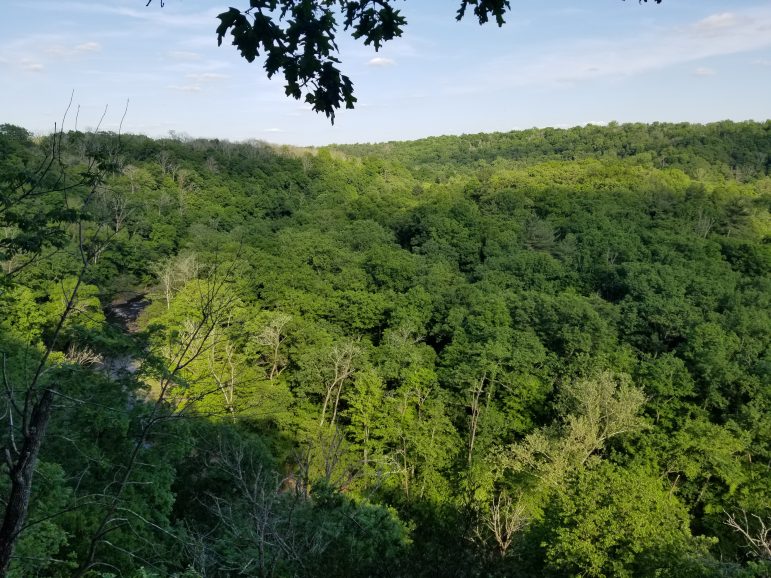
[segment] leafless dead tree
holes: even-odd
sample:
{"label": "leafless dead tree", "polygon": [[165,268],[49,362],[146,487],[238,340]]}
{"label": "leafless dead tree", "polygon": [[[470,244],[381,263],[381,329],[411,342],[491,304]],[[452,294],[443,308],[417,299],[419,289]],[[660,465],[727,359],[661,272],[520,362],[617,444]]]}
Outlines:
{"label": "leafless dead tree", "polygon": [[745,510],[741,510],[739,514],[732,514],[725,512],[727,517],[724,523],[743,537],[747,546],[755,556],[763,560],[771,561],[771,519],[765,519],[756,514],[748,514]]}
{"label": "leafless dead tree", "polygon": [[333,374],[332,378],[327,384],[319,425],[323,425],[325,420],[326,413],[330,402],[334,396],[332,416],[330,423],[335,424],[341,394],[345,381],[349,379],[353,374],[355,356],[359,354],[360,350],[359,346],[353,341],[347,342],[334,346],[329,354],[329,358],[332,364]]}

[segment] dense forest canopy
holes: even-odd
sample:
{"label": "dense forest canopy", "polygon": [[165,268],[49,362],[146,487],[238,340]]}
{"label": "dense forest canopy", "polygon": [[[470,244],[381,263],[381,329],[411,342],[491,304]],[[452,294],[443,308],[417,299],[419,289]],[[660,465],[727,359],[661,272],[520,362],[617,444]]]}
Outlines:
{"label": "dense forest canopy", "polygon": [[0,325],[2,445],[0,555],[8,555],[7,576],[186,576],[423,576],[762,577],[771,574],[771,121],[715,124],[630,124],[430,138],[418,141],[303,149],[227,141],[73,132],[34,137],[21,127],[0,127]]}

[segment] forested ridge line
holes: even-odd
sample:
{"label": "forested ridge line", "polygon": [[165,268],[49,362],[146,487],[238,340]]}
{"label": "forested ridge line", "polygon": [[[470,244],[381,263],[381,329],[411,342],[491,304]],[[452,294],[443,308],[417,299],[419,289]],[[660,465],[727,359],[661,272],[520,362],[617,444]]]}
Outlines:
{"label": "forested ridge line", "polygon": [[411,141],[400,141],[372,144],[332,145],[335,149],[353,156],[374,156],[396,160],[413,168],[436,164],[452,164],[458,167],[503,160],[529,162],[541,160],[619,159],[628,158],[640,164],[649,163],[661,168],[673,166],[691,173],[702,171],[701,175],[714,173],[747,181],[768,172],[768,151],[771,146],[771,122],[741,122],[723,121],[703,125],[687,123],[610,123],[606,126],[595,125],[567,128],[537,128],[504,132],[432,137]]}
{"label": "forested ridge line", "polygon": [[[0,545],[11,544],[7,576],[475,576],[764,577],[771,573],[768,529],[771,525],[771,123],[631,124],[431,138],[412,142],[301,148],[205,139],[69,131],[37,138],[18,126],[0,126],[0,344],[3,406]],[[152,300],[130,335],[105,313],[110,304],[144,293]],[[40,441],[30,483],[24,449]],[[28,512],[12,507],[29,488]],[[43,435],[29,426],[47,415]]]}

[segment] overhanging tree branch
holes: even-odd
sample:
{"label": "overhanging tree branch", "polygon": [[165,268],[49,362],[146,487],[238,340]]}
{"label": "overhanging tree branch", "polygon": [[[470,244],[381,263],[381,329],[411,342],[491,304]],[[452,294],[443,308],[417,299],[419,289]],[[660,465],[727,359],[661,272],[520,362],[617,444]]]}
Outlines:
{"label": "overhanging tree branch", "polygon": [[[232,44],[249,63],[254,62],[259,57],[263,57],[263,67],[269,79],[280,72],[284,75],[286,95],[309,103],[314,111],[325,114],[334,125],[336,111],[342,107],[353,109],[356,100],[351,79],[342,73],[336,36],[339,25],[366,46],[374,46],[376,52],[386,42],[402,35],[407,22],[400,9],[395,8],[396,0],[250,0],[248,9],[242,10],[232,7],[217,16],[221,23],[216,29],[218,46],[229,33],[232,38]],[[505,23],[504,17],[511,8],[509,0],[462,0],[455,19],[462,20],[471,6],[480,26],[492,20],[500,27]],[[663,0],[651,0],[659,5]],[[160,0],[161,8],[166,3]]]}

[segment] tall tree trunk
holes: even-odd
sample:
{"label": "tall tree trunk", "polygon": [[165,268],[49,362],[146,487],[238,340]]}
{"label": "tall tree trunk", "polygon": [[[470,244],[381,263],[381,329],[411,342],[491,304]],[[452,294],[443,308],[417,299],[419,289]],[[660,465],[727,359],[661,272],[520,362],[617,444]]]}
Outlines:
{"label": "tall tree trunk", "polygon": [[[54,392],[47,388],[33,409],[28,428],[23,437],[23,442],[18,458],[10,471],[11,486],[2,526],[0,530],[0,577],[5,577],[13,554],[15,543],[24,525],[29,507],[33,477],[40,450],[51,415]],[[7,455],[9,462],[11,455]]]}

